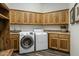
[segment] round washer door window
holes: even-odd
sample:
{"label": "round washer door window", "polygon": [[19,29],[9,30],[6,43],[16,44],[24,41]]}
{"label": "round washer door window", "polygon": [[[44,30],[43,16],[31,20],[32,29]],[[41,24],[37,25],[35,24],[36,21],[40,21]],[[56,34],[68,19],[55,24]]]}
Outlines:
{"label": "round washer door window", "polygon": [[26,49],[30,48],[33,44],[33,38],[30,36],[24,36],[21,40],[21,44],[22,48]]}

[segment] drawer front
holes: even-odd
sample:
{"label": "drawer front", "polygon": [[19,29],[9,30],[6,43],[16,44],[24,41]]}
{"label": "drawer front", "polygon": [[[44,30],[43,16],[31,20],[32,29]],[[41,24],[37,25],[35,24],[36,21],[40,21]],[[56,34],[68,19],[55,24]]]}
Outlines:
{"label": "drawer front", "polygon": [[18,38],[20,36],[17,34],[10,34],[10,38]]}
{"label": "drawer front", "polygon": [[63,38],[68,39],[71,37],[67,34],[59,34],[59,38]]}
{"label": "drawer front", "polygon": [[58,34],[56,33],[49,33],[49,37],[52,38],[58,38]]}

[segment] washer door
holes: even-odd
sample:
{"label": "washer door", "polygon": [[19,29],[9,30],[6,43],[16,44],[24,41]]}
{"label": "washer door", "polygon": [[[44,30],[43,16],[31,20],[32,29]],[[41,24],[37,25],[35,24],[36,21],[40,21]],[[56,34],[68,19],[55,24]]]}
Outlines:
{"label": "washer door", "polygon": [[21,40],[21,47],[25,49],[26,49],[30,48],[33,44],[33,38],[30,36],[24,36]]}

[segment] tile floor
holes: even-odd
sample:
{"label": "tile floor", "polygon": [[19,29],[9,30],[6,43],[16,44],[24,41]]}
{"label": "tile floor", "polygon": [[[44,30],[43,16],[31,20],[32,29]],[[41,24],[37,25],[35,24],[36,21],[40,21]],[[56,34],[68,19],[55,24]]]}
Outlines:
{"label": "tile floor", "polygon": [[63,52],[50,49],[48,49],[46,50],[40,51],[28,53],[24,54],[20,54],[17,52],[18,53],[14,52],[12,56],[70,56],[70,54],[68,53]]}

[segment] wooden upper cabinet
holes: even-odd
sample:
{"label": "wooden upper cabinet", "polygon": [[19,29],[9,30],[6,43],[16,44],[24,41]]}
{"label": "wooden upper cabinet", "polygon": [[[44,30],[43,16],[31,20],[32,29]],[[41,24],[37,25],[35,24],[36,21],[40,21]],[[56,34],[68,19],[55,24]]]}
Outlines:
{"label": "wooden upper cabinet", "polygon": [[49,13],[48,16],[48,24],[54,24],[54,18],[53,15],[54,17],[53,13]]}
{"label": "wooden upper cabinet", "polygon": [[10,23],[15,24],[68,24],[69,22],[68,9],[67,10],[63,10],[52,12],[44,13],[30,12],[26,11],[14,10],[10,10]]}
{"label": "wooden upper cabinet", "polygon": [[49,23],[48,20],[48,13],[44,13],[43,16],[43,24],[48,24]]}
{"label": "wooden upper cabinet", "polygon": [[52,24],[59,24],[59,13],[58,12],[54,12],[53,14],[52,12],[51,21],[52,19]]}
{"label": "wooden upper cabinet", "polygon": [[69,23],[69,19],[68,10],[64,10],[60,12],[59,13],[59,18],[60,24],[68,24]]}
{"label": "wooden upper cabinet", "polygon": [[41,13],[36,13],[36,17],[35,21],[36,19],[35,23],[38,24],[43,24],[42,15]]}
{"label": "wooden upper cabinet", "polygon": [[16,14],[15,19],[16,19],[16,23],[21,24],[25,23],[24,22],[24,12],[16,11],[15,10]]}
{"label": "wooden upper cabinet", "polygon": [[11,49],[14,49],[14,51],[18,51],[19,49],[19,34],[10,34],[11,45]]}
{"label": "wooden upper cabinet", "polygon": [[29,11],[28,18],[29,24],[33,24],[34,23],[33,18],[34,20],[34,13],[30,12]]}
{"label": "wooden upper cabinet", "polygon": [[14,10],[10,10],[10,23],[13,24],[23,24],[24,22],[24,12],[22,12]]}
{"label": "wooden upper cabinet", "polygon": [[46,24],[68,24],[69,20],[68,17],[69,19],[68,14],[68,10],[60,10],[62,11],[58,11],[46,13],[43,14],[43,23]]}
{"label": "wooden upper cabinet", "polygon": [[29,24],[29,12],[24,12],[24,24]]}
{"label": "wooden upper cabinet", "polygon": [[10,18],[10,22],[11,24],[15,24],[16,23],[16,19],[15,15],[16,17],[16,12],[14,10],[10,10],[10,15],[9,13]]}

